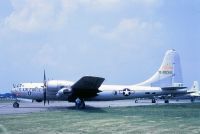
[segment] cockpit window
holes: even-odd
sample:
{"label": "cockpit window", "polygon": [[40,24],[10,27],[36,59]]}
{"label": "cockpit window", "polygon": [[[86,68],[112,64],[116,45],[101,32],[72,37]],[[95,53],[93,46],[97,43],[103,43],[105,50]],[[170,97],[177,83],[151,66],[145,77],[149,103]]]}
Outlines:
{"label": "cockpit window", "polygon": [[18,84],[17,87],[22,87],[23,85],[22,84]]}

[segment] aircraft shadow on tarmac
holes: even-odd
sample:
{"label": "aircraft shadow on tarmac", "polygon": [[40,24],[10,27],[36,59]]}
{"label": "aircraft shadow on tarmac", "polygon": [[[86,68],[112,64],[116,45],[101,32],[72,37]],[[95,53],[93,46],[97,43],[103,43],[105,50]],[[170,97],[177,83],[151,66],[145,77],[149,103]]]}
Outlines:
{"label": "aircraft shadow on tarmac", "polygon": [[84,109],[78,109],[74,106],[62,107],[50,107],[47,109],[51,111],[52,110],[67,110],[65,111],[70,110],[78,110],[83,112],[94,113],[106,113],[106,111],[101,108],[91,106],[87,105],[86,106]]}
{"label": "aircraft shadow on tarmac", "polygon": [[77,110],[90,113],[106,113],[106,111],[101,108],[91,106],[87,105],[86,106],[84,109],[78,109],[74,106],[50,106],[46,107],[42,106],[29,106],[25,107],[22,106],[18,109],[39,109],[44,110],[46,109],[48,111],[53,111],[60,110],[64,111],[71,110]]}

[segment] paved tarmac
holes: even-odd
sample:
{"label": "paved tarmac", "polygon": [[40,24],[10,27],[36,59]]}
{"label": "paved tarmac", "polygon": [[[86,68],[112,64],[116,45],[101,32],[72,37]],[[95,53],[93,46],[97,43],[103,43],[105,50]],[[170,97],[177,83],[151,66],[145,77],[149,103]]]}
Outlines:
{"label": "paved tarmac", "polygon": [[[15,101],[10,101],[12,102],[0,102],[0,115],[5,114],[18,114],[27,113],[40,112],[50,110],[66,109],[75,107],[75,103],[63,102],[64,101],[60,102],[54,101],[55,102],[50,101],[50,105],[46,104],[46,106],[44,106],[43,102],[39,103],[35,102],[34,103],[30,102],[19,102],[20,106],[19,108],[13,108],[12,103]],[[155,104],[151,103],[151,100],[139,100],[136,104],[134,100],[119,100],[117,101],[86,101],[86,108],[91,107],[97,108],[112,107],[120,107],[133,106],[137,106],[156,105],[167,105],[161,100],[157,101]],[[192,103],[188,100],[184,100],[178,101],[170,100],[170,103]]]}

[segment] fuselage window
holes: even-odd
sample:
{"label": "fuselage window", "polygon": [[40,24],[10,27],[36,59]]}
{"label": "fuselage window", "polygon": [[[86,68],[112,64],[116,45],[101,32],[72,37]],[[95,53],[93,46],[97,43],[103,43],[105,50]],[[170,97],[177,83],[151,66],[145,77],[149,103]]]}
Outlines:
{"label": "fuselage window", "polygon": [[145,94],[150,94],[150,92],[145,92]]}
{"label": "fuselage window", "polygon": [[117,91],[114,91],[114,95],[117,95]]}

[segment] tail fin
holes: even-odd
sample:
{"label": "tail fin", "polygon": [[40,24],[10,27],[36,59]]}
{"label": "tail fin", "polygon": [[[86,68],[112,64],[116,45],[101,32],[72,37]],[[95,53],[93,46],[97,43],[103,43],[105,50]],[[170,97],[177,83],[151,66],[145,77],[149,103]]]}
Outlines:
{"label": "tail fin", "polygon": [[198,81],[194,81],[193,84],[193,85],[189,91],[193,93],[190,94],[193,96],[200,96],[200,90]]}
{"label": "tail fin", "polygon": [[199,90],[199,85],[198,81],[194,81],[193,84],[192,89],[196,91],[199,91],[200,89]]}
{"label": "tail fin", "polygon": [[182,87],[183,85],[182,74],[180,61],[179,54],[173,49],[169,50],[165,53],[165,56],[161,65],[158,71],[149,79],[143,82],[138,84],[138,85],[149,86],[167,87]]}

